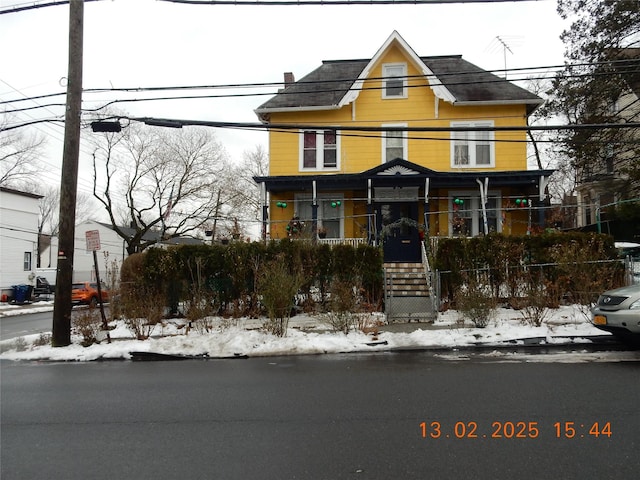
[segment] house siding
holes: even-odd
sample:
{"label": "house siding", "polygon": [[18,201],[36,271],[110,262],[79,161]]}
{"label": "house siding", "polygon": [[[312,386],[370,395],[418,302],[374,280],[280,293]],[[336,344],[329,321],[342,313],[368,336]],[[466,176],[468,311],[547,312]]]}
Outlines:
{"label": "house siding", "polygon": [[[526,126],[526,109],[524,105],[456,106],[442,100],[438,100],[438,114],[436,118],[436,96],[424,80],[410,78],[407,98],[383,99],[381,80],[368,80],[363,83],[363,88],[355,102],[355,107],[350,104],[336,110],[271,113],[271,122],[277,124],[305,124],[331,127],[362,126],[381,127],[388,124],[402,124],[412,127],[434,127],[449,128],[452,122],[477,121],[483,120],[492,121],[495,126]],[[374,167],[382,162],[382,140],[379,133],[364,133],[350,132],[341,138],[340,171],[344,173],[358,173]],[[410,132],[406,160],[439,171],[451,171],[450,132]],[[298,132],[271,132],[270,137],[270,176],[317,174],[317,171],[299,170],[300,140]],[[495,170],[527,170],[525,132],[495,132]],[[397,48],[393,48],[388,54],[382,57],[371,73],[371,77],[378,79],[382,76],[382,64],[407,62],[407,77],[416,77],[422,74]],[[424,88],[413,88],[414,84]]]}
{"label": "house siding", "polygon": [[[39,206],[39,196],[1,189],[0,194],[0,284],[3,294],[10,294],[12,285],[25,284],[32,284],[37,260],[37,237]],[[31,270],[24,270],[24,252],[31,252]]]}
{"label": "house siding", "polygon": [[[452,235],[452,218],[460,213],[452,205],[452,195],[462,195],[471,199],[469,203],[479,205],[480,187],[476,180],[485,182],[488,175],[496,174],[488,185],[495,207],[491,214],[499,231],[512,234],[524,234],[543,218],[543,209],[532,214],[530,208],[515,208],[514,198],[524,196],[536,202],[541,202],[535,174],[525,173],[527,180],[511,180],[527,170],[527,136],[525,131],[494,131],[490,133],[492,149],[491,165],[464,167],[452,165],[453,133],[447,130],[455,123],[487,122],[494,127],[525,127],[533,106],[542,102],[538,97],[455,56],[439,57],[417,57],[396,37],[384,51],[380,50],[373,61],[359,60],[331,61],[309,74],[309,78],[339,79],[344,84],[345,72],[359,70],[361,77],[351,88],[361,87],[359,91],[345,92],[350,102],[340,108],[328,104],[339,101],[323,90],[333,83],[320,83],[317,92],[309,92],[310,88],[305,84],[267,102],[258,110],[267,123],[297,126],[302,130],[305,125],[335,129],[340,133],[338,169],[301,169],[300,131],[270,131],[269,142],[270,155],[269,178],[295,178],[296,186],[287,192],[275,184],[270,188],[267,208],[270,238],[284,238],[290,234],[286,227],[291,219],[301,213],[296,211],[296,198],[311,195],[313,179],[320,196],[335,195],[345,200],[340,207],[343,228],[342,235],[347,238],[369,238],[380,233],[382,205],[388,202],[368,191],[366,179],[355,188],[353,183],[339,191],[330,190],[340,183],[335,174],[361,175],[384,166],[384,129],[393,126],[415,128],[439,128],[443,131],[410,131],[405,135],[403,163],[393,181],[390,173],[374,177],[372,185],[374,189],[385,185],[410,186],[411,198],[404,199],[403,203],[412,203],[417,194],[417,223],[429,224],[429,235]],[[383,77],[385,64],[406,64],[406,94],[393,98],[385,98]],[[411,164],[433,171],[433,175],[422,173],[423,178],[432,179],[430,190],[425,193],[425,185],[402,173],[412,169]],[[442,81],[446,90],[434,83],[433,89],[425,77],[425,69],[433,68],[438,81]],[[480,208],[475,206],[473,212],[473,235],[485,231],[479,223]],[[437,186],[440,174],[472,174],[458,178],[451,177]],[[348,127],[372,127],[382,131],[348,131]],[[326,102],[323,110],[318,105],[319,97]],[[369,203],[369,194],[373,194],[373,201]]]}

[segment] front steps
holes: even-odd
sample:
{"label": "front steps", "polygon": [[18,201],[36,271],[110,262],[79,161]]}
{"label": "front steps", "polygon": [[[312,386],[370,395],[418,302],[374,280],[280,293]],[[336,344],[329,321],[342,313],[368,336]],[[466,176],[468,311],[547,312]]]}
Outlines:
{"label": "front steps", "polygon": [[433,303],[430,286],[422,263],[384,263],[385,312],[388,323],[397,322],[433,322],[437,315]]}

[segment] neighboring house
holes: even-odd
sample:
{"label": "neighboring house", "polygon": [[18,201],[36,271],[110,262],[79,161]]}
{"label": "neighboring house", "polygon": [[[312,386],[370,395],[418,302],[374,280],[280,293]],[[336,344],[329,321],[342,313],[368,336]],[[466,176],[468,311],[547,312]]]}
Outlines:
{"label": "neighboring house", "polygon": [[[101,280],[107,281],[112,280],[117,281],[117,279],[110,279],[109,275],[119,275],[123,260],[127,258],[126,241],[115,232],[111,224],[93,221],[88,221],[75,226],[73,282],[88,281],[95,281],[96,277],[95,266],[92,250],[87,250],[87,232],[97,230],[100,242],[100,248],[97,252],[98,270]],[[158,242],[158,247],[163,248],[183,244],[201,244],[202,240],[178,237],[166,241]],[[143,236],[143,241],[158,240],[156,232],[149,232]],[[132,236],[136,233],[135,228],[121,227],[122,231]],[[52,243],[52,249],[57,249],[57,240]]]}
{"label": "neighboring house", "polygon": [[87,251],[87,231],[97,231],[100,239],[100,250],[97,251],[98,265],[98,270],[100,274],[101,280],[108,281],[107,270],[119,272],[123,261],[127,256],[126,245],[124,239],[115,232],[110,224],[93,221],[87,221],[77,225],[75,231],[73,277],[73,282],[86,281],[96,281],[96,275],[94,265],[93,251]]}
{"label": "neighboring house", "polygon": [[[585,227],[606,221],[606,208],[625,200],[636,198],[640,195],[640,185],[632,184],[624,170],[632,161],[638,163],[638,150],[637,145],[640,140],[640,129],[632,129],[625,131],[622,145],[617,146],[609,141],[602,149],[599,155],[593,157],[590,162],[578,169],[576,190],[578,198],[578,227]],[[610,114],[619,123],[640,122],[640,48],[626,48],[616,55],[617,69],[625,83],[618,97],[605,106]],[[599,134],[595,131],[594,136]]]}
{"label": "neighboring house", "polygon": [[15,190],[0,186],[0,286],[2,295],[12,296],[12,285],[34,285],[37,253],[38,249],[38,231],[39,201],[43,196]]}
{"label": "neighboring house", "polygon": [[[426,230],[430,236],[476,235],[495,231],[521,235],[544,221],[543,209],[536,208],[546,200],[545,191],[550,171],[527,171],[526,118],[543,102],[539,97],[456,56],[419,57],[398,33],[394,31],[371,59],[323,61],[322,65],[297,82],[290,73],[285,74],[285,88],[255,110],[260,119],[269,126],[269,176],[254,178],[262,189],[264,236],[276,239],[293,235],[315,237],[318,232],[330,242],[384,241],[386,260],[411,261],[420,259],[420,241]],[[503,131],[504,127],[515,127],[520,130]]]}

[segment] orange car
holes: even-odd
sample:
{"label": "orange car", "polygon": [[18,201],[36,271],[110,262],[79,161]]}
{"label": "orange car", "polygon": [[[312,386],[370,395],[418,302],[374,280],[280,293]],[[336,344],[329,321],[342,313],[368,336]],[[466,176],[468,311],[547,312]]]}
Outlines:
{"label": "orange car", "polygon": [[[92,306],[96,306],[99,300],[98,287],[97,282],[84,282],[80,283],[76,283],[72,284],[72,304],[86,304]],[[101,284],[101,291],[103,303],[108,301],[109,297],[109,293],[105,286]]]}

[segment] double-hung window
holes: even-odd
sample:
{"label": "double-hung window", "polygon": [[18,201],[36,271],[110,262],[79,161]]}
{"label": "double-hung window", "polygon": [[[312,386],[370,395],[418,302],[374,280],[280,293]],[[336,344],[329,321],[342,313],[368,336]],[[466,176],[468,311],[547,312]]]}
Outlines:
{"label": "double-hung window", "polygon": [[383,80],[383,98],[389,99],[394,98],[406,98],[407,96],[406,80],[407,72],[407,66],[403,63],[392,63],[390,64],[383,64],[382,68]]}
{"label": "double-hung window", "polygon": [[23,261],[23,270],[26,271],[30,271],[32,268],[32,253],[30,252],[24,252]]}
{"label": "double-hung window", "polygon": [[455,236],[473,236],[484,233],[484,215],[486,212],[487,232],[502,232],[501,198],[497,192],[489,192],[487,198],[487,202],[484,209],[482,208],[481,199],[478,195],[467,192],[451,192],[449,207],[449,234]]}
{"label": "double-hung window", "polygon": [[[323,227],[326,231],[326,238],[342,238],[344,227],[343,210],[339,205],[344,203],[344,198],[342,194],[320,195],[317,201],[317,219],[318,227]],[[310,225],[313,219],[313,212],[312,199],[307,195],[296,195],[295,200],[295,212],[302,222]],[[335,201],[340,200],[340,202]]]}
{"label": "double-hung window", "polygon": [[[495,167],[494,133],[492,131],[480,130],[467,130],[463,131],[455,131],[451,132],[451,163],[452,167],[467,168]],[[464,127],[468,128],[479,127],[493,127],[493,122],[489,121],[483,122],[452,122],[450,127]]]}
{"label": "double-hung window", "polygon": [[[382,150],[382,163],[388,162],[397,158],[399,158],[407,160],[407,139],[404,131],[398,130],[390,130],[383,133],[382,143],[383,141]],[[392,126],[400,128],[408,126],[405,124],[395,124],[393,125],[383,125],[383,128]]]}
{"label": "double-hung window", "polygon": [[339,136],[335,130],[324,130],[320,131],[303,131],[301,137],[301,164],[300,166],[301,170],[313,170],[334,169],[338,169],[338,151],[339,153],[338,140]]}

